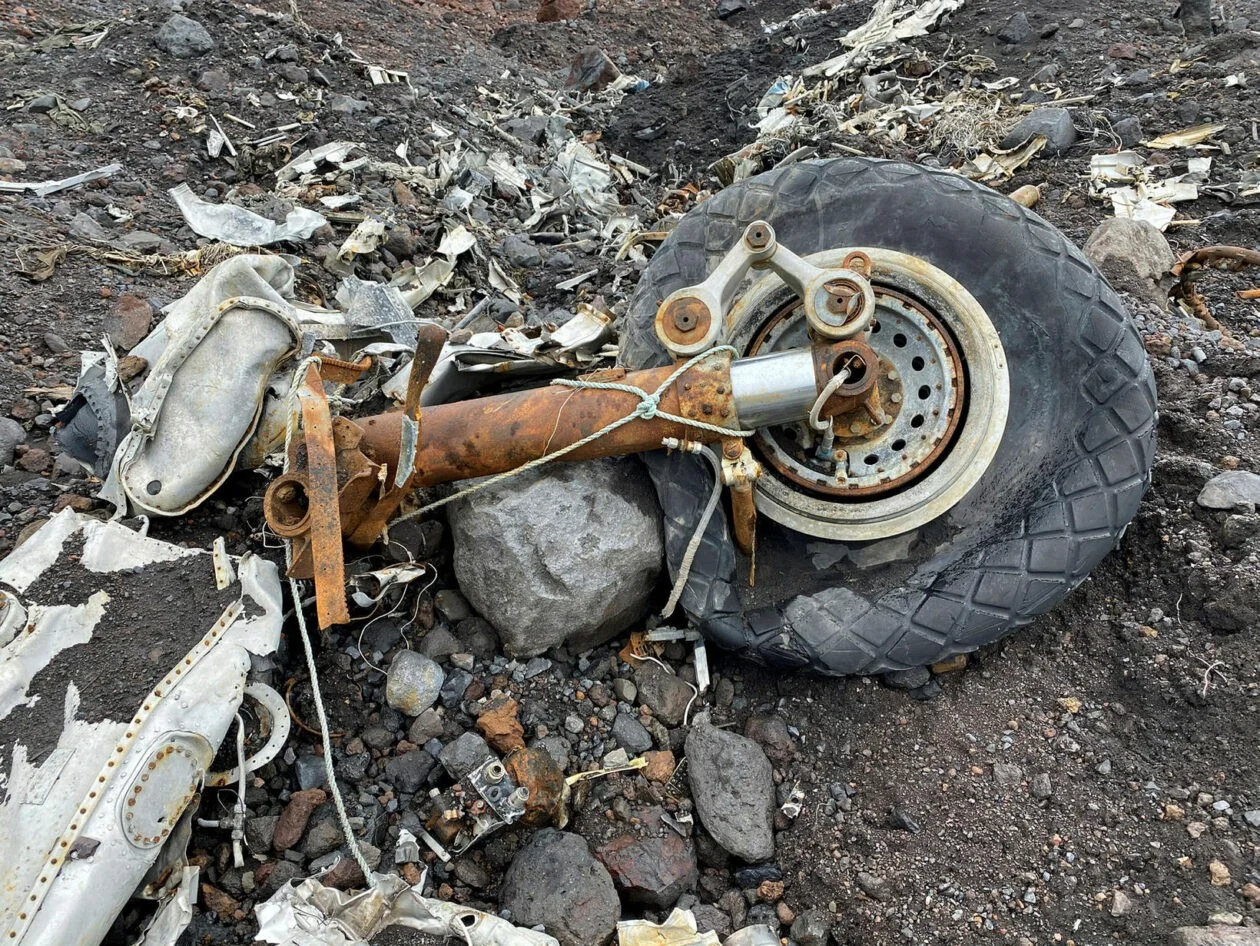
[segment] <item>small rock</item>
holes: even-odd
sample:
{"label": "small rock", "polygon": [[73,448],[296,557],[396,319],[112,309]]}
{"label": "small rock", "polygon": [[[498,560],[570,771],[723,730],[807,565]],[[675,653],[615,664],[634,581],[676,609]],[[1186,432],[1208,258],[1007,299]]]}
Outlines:
{"label": "small rock", "polygon": [[857,882],[859,887],[866,895],[879,902],[886,902],[891,899],[892,893],[883,879],[865,871],[860,871],[857,876]]}
{"label": "small rock", "polygon": [[712,727],[707,714],[701,714],[696,719],[685,741],[688,777],[697,812],[706,830],[723,849],[747,862],[754,863],[768,860],[774,856],[773,818],[775,795],[772,767],[761,748],[746,737]]}
{"label": "small rock", "polygon": [[1114,288],[1127,292],[1165,311],[1168,306],[1168,291],[1173,281],[1169,273],[1176,259],[1167,240],[1157,228],[1145,221],[1115,217],[1106,220],[1096,228],[1084,245],[1084,253],[1103,273]]}
{"label": "small rock", "polygon": [[1113,917],[1121,917],[1129,914],[1132,910],[1134,905],[1132,900],[1123,891],[1117,890],[1113,892],[1112,905],[1111,903],[1110,912]]}
{"label": "small rock", "polygon": [[737,886],[741,889],[750,889],[758,887],[767,880],[777,881],[783,879],[782,871],[775,864],[765,864],[756,866],[736,869],[733,875]]}
{"label": "small rock", "polygon": [[1212,886],[1229,886],[1232,880],[1230,870],[1224,863],[1219,860],[1212,860],[1209,865],[1209,875]]}
{"label": "small rock", "polygon": [[800,946],[828,946],[831,940],[830,931],[830,915],[822,909],[810,909],[800,913],[791,926],[791,938]]}
{"label": "small rock", "polygon": [[655,808],[639,814],[640,823],[647,829],[647,835],[626,834],[597,848],[595,855],[607,869],[625,902],[663,909],[673,906],[681,895],[695,889],[698,873],[694,845],[664,824],[661,809]]}
{"label": "small rock", "polygon": [[1022,43],[1031,37],[1033,31],[1028,17],[1024,12],[1020,11],[1011,16],[995,35],[1000,42],[1010,45],[1014,45]]}
{"label": "small rock", "polygon": [[303,852],[308,859],[316,859],[340,847],[343,841],[343,836],[340,827],[332,820],[318,821],[308,827],[303,844]]}
{"label": "small rock", "polygon": [[196,83],[198,88],[204,91],[220,93],[226,91],[230,85],[230,78],[227,72],[221,69],[208,69],[200,74]]}
{"label": "small rock", "polygon": [[278,854],[290,849],[301,839],[310,818],[315,809],[327,800],[327,794],[321,787],[292,793],[288,803],[280,815],[274,829],[272,847]]}
{"label": "small rock", "polygon": [[584,839],[577,835],[548,828],[536,832],[506,871],[500,898],[501,907],[509,911],[515,924],[527,926],[541,925],[564,946],[603,946],[611,939],[620,916],[620,905],[613,882],[606,868],[592,857]]}
{"label": "small rock", "polygon": [[240,909],[240,903],[225,892],[208,883],[202,883],[200,887],[201,903],[204,908],[216,914],[222,919],[231,920]]}
{"label": "small rock", "polygon": [[617,744],[629,752],[637,755],[651,748],[653,743],[651,736],[638,720],[625,713],[618,713],[613,722],[610,733]]}
{"label": "small rock", "polygon": [[300,864],[289,860],[280,860],[263,866],[256,875],[262,890],[266,894],[272,894],[291,881],[298,880],[305,876],[305,872]]}
{"label": "small rock", "polygon": [[368,110],[370,106],[369,102],[340,93],[332,93],[328,100],[328,107],[332,112],[349,115],[358,114]]}
{"label": "small rock", "polygon": [[1016,787],[1022,782],[1024,775],[1020,766],[1009,763],[996,763],[993,767],[993,777],[996,784],[1007,789]]}
{"label": "small rock", "polygon": [[415,651],[405,650],[398,653],[391,664],[387,676],[385,691],[386,700],[389,705],[413,717],[430,708],[437,700],[445,681],[445,674],[441,667],[431,659]]}
{"label": "small rock", "polygon": [[442,616],[450,623],[455,624],[473,617],[473,612],[469,603],[462,593],[455,589],[442,589],[434,595],[434,605]]}
{"label": "small rock", "polygon": [[788,730],[787,724],[779,717],[755,716],[749,718],[745,726],[745,735],[759,744],[774,763],[783,766],[791,762],[797,755],[797,749]]}
{"label": "small rock", "polygon": [[13,463],[16,447],[24,443],[26,439],[26,432],[24,427],[15,420],[7,417],[0,417],[0,466],[5,466]]}
{"label": "small rock", "polygon": [[507,263],[514,268],[519,269],[533,268],[541,265],[542,259],[540,251],[528,237],[518,234],[511,234],[505,238],[502,247],[503,256]]}
{"label": "small rock", "polygon": [[1139,119],[1134,116],[1127,116],[1113,123],[1112,129],[1120,139],[1122,147],[1129,148],[1144,140],[1146,136]]}
{"label": "small rock", "polygon": [[154,313],[151,305],[146,299],[127,292],[119,297],[104,320],[104,330],[115,347],[122,351],[129,351],[141,342],[149,333]]}
{"label": "small rock", "polygon": [[1181,0],[1177,8],[1177,17],[1187,37],[1194,38],[1204,38],[1211,37],[1213,32],[1211,17],[1211,0]]}
{"label": "small rock", "polygon": [[1260,506],[1260,475],[1240,470],[1222,472],[1210,479],[1199,494],[1196,501],[1199,506],[1213,510],[1231,510],[1240,505]]}
{"label": "small rock", "polygon": [[621,72],[604,51],[595,46],[587,46],[580,50],[571,64],[562,84],[564,88],[580,91],[601,91],[620,76]]}
{"label": "small rock", "polygon": [[1000,144],[1001,149],[1012,149],[1020,146],[1035,136],[1040,135],[1047,139],[1047,143],[1041,153],[1050,156],[1060,156],[1067,152],[1077,140],[1077,135],[1070,112],[1066,108],[1056,107],[1043,107],[1036,109],[1012,127]]}
{"label": "small rock", "polygon": [[463,646],[457,638],[444,626],[438,625],[428,632],[419,645],[419,651],[426,656],[434,660],[438,660],[461,652]]}
{"label": "small rock", "polygon": [[32,447],[25,451],[17,461],[17,466],[23,470],[33,473],[43,473],[52,466],[52,458],[50,452],[42,448]]}
{"label": "small rock", "polygon": [[738,13],[748,9],[745,0],[717,0],[714,11],[718,19],[725,20]]}
{"label": "small rock", "polygon": [[469,687],[473,681],[472,675],[467,671],[456,668],[446,675],[446,682],[441,686],[440,698],[444,706],[451,708],[459,708]]}
{"label": "small rock", "polygon": [[695,693],[690,686],[678,677],[656,664],[648,662],[643,664],[636,673],[638,696],[641,703],[649,707],[657,718],[666,725],[671,727],[681,725],[688,706],[693,700]]}
{"label": "small rock", "polygon": [[1052,794],[1052,785],[1049,773],[1037,773],[1030,782],[1030,792],[1033,797],[1039,800],[1044,800],[1050,798]]}
{"label": "small rock", "polygon": [[931,678],[931,673],[928,667],[922,666],[892,671],[883,674],[883,682],[894,689],[907,690],[912,690],[922,686],[929,682]]}
{"label": "small rock", "polygon": [[542,23],[576,19],[581,11],[581,5],[578,0],[541,0],[537,14],[537,21]]}
{"label": "small rock", "polygon": [[176,58],[191,58],[209,53],[215,46],[215,41],[200,23],[180,14],[174,14],[163,23],[155,35],[154,42],[158,48]]}
{"label": "small rock", "polygon": [[646,764],[642,771],[645,778],[652,782],[659,783],[668,782],[676,768],[676,760],[672,751],[666,750],[644,752],[644,757]]}
{"label": "small rock", "polygon": [[633,704],[637,696],[637,688],[634,682],[626,678],[615,678],[612,683],[613,692],[618,700],[629,704]]}
{"label": "small rock", "polygon": [[322,757],[307,753],[299,756],[294,767],[300,790],[307,790],[327,787],[327,770]]}
{"label": "small rock", "polygon": [[1174,930],[1168,941],[1171,946],[1260,946],[1260,928],[1247,927],[1204,926],[1206,927],[1182,927]]}
{"label": "small rock", "polygon": [[524,730],[518,718],[519,705],[516,700],[503,695],[490,701],[477,720],[476,726],[483,734],[488,744],[501,754],[505,755],[517,749],[524,748]]}
{"label": "small rock", "polygon": [[443,731],[443,725],[442,718],[436,710],[430,709],[420,714],[412,723],[407,734],[408,741],[418,745],[423,745],[432,739],[439,738]]}
{"label": "small rock", "polygon": [[465,732],[442,749],[437,758],[453,780],[458,781],[492,755],[488,745],[480,736],[471,732]]}
{"label": "small rock", "polygon": [[385,778],[400,792],[415,794],[423,787],[435,763],[434,759],[427,751],[420,749],[404,753],[389,760],[385,766]]}
{"label": "small rock", "polygon": [[275,829],[280,816],[274,815],[247,818],[245,825],[245,841],[249,850],[256,854],[263,855],[272,848]]}

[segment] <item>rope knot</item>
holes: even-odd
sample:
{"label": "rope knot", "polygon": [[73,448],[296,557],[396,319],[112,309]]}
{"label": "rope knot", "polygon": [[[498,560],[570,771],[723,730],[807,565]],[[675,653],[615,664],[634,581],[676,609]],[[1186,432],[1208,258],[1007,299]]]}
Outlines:
{"label": "rope knot", "polygon": [[634,415],[645,420],[652,420],[658,413],[660,399],[658,395],[642,392],[640,401],[634,409]]}

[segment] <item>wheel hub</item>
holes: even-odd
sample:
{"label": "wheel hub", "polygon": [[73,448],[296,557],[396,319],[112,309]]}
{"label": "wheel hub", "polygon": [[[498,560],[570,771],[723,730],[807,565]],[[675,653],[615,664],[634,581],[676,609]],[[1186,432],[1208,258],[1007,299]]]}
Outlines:
{"label": "wheel hub", "polygon": [[[754,441],[765,460],[788,480],[822,495],[854,499],[895,492],[927,473],[954,440],[965,405],[965,377],[958,347],[949,331],[927,307],[894,289],[875,288],[876,314],[867,341],[878,357],[877,380],[859,406],[831,418],[835,439],[834,460],[818,449],[819,437],[806,423],[759,430]],[[799,306],[793,303],[774,314],[750,344],[748,354],[755,355],[808,345],[807,327]]]}
{"label": "wheel hub", "polygon": [[[796,531],[830,540],[866,542],[901,534],[942,517],[978,483],[995,456],[1003,437],[1009,405],[1010,379],[1002,341],[983,307],[956,279],[923,258],[883,248],[851,247],[820,251],[803,258],[813,267],[836,267],[860,253],[869,258],[870,309],[880,329],[861,335],[877,363],[878,382],[866,389],[863,400],[844,405],[819,432],[796,425],[764,428],[752,441],[766,472],[755,485],[754,499],[760,513]],[[808,344],[799,294],[776,274],[767,274],[743,287],[726,320],[728,343],[751,355]]]}

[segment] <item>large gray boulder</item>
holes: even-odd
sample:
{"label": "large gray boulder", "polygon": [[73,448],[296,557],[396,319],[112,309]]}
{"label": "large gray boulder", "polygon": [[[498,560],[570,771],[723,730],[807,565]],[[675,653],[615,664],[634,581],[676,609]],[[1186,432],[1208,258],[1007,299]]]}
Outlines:
{"label": "large gray boulder", "polygon": [[620,903],[609,873],[591,854],[585,840],[577,835],[548,828],[538,831],[518,854],[506,873],[500,899],[501,907],[508,911],[514,923],[525,926],[540,925],[564,946],[602,946],[610,940],[620,917]]}
{"label": "large gray boulder", "polygon": [[1084,253],[1103,273],[1114,288],[1131,294],[1164,310],[1168,308],[1168,291],[1173,281],[1170,271],[1175,262],[1175,256],[1166,238],[1157,228],[1145,221],[1123,218],[1109,218],[1096,228],[1084,245]]}
{"label": "large gray boulder", "polygon": [[1198,505],[1206,509],[1230,511],[1239,505],[1252,504],[1260,507],[1260,475],[1248,471],[1234,470],[1218,474],[1206,483],[1197,498]]}
{"label": "large gray boulder", "polygon": [[1047,142],[1042,153],[1048,156],[1062,156],[1078,141],[1071,113],[1067,109],[1060,107],[1043,107],[1036,109],[1012,127],[1000,144],[1001,149],[1015,149],[1034,137],[1039,135],[1046,138]]}
{"label": "large gray boulder", "polygon": [[685,749],[690,787],[697,812],[705,829],[723,849],[746,862],[755,863],[772,859],[774,855],[773,817],[775,796],[772,766],[762,749],[752,740],[738,734],[712,727],[707,714],[699,714],[686,738]]}
{"label": "large gray boulder", "polygon": [[194,58],[209,52],[215,47],[215,42],[203,25],[195,20],[180,14],[174,14],[165,21],[158,30],[154,38],[155,45],[163,51],[176,58]]}
{"label": "large gray boulder", "polygon": [[454,547],[454,570],[459,586],[471,604],[498,629],[504,650],[513,656],[534,656],[564,642],[575,653],[600,645],[632,625],[646,613],[663,559],[662,514],[646,471],[634,460],[605,460],[559,465],[515,477],[452,503],[449,516]]}

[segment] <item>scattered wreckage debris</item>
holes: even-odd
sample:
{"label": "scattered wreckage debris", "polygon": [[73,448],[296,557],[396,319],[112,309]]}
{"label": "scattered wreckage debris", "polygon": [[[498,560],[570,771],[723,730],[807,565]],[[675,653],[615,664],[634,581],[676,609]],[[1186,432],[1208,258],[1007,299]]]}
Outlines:
{"label": "scattered wreckage debris", "polygon": [[255,940],[280,946],[361,946],[388,927],[397,926],[466,943],[470,946],[559,946],[558,940],[545,933],[519,927],[491,913],[423,896],[424,880],[413,886],[394,874],[372,874],[365,889],[351,894],[322,885],[316,877],[285,885],[271,899],[255,906],[260,928]]}
{"label": "scattered wreckage debris", "polygon": [[[591,329],[590,336],[602,335],[598,341],[585,341],[577,347],[582,354],[568,361],[568,344],[560,335],[580,320],[576,319],[567,322],[554,332],[545,327],[533,326],[516,326],[500,331],[486,331],[473,335],[461,353],[455,345],[444,345],[437,365],[445,368],[462,383],[469,380],[458,375],[473,376],[473,380],[466,393],[473,393],[481,382],[476,374],[500,376],[514,373],[522,377],[533,374],[540,376],[586,369],[610,359],[615,353],[615,336],[610,327],[611,318],[599,309],[587,307],[592,317],[590,324],[583,327]],[[408,381],[420,374],[414,362],[408,361],[406,352],[382,352],[384,357],[366,366],[354,357],[360,354],[357,349],[348,353],[343,346],[335,345],[331,348],[321,345],[323,341],[341,342],[346,340],[337,336],[335,329],[331,330],[327,320],[337,321],[337,316],[327,316],[318,330],[311,331],[306,323],[298,322],[302,329],[302,349],[288,356],[289,360],[297,359],[299,354],[312,355],[317,347],[321,352],[312,362],[305,364],[305,373],[297,372],[299,381],[297,398],[300,403],[304,391],[308,400],[323,400],[334,425],[337,418],[333,413],[362,393],[350,389],[368,370],[383,366],[394,368],[393,377],[398,383],[384,393],[393,394],[396,401],[404,405],[403,415],[416,414],[415,405],[407,406]],[[595,149],[583,146],[582,151],[572,147],[562,160],[569,159],[566,170],[569,176],[592,184],[587,193],[579,194],[579,200],[584,204],[592,192],[599,212],[607,211],[612,205],[599,199],[600,193],[610,193],[621,165],[611,157],[605,162]],[[256,456],[264,458],[259,460],[260,465],[268,455],[276,462],[283,454],[290,464],[290,469],[306,473],[310,468],[301,468],[294,451],[283,451],[283,443],[266,437],[264,428],[274,431],[275,427],[268,427],[268,419],[285,418],[285,412],[277,406],[282,400],[284,384],[269,383],[263,401],[263,419],[250,435],[236,462],[240,466],[248,466],[242,460],[248,456],[252,459]],[[975,175],[981,178],[996,181],[1008,178],[1040,152],[1034,138],[1007,155],[995,149],[977,155],[969,160]],[[354,231],[335,256],[340,263],[352,266],[363,261],[359,257],[370,257],[379,251],[386,228],[377,217],[365,217],[357,223]],[[446,271],[444,275],[430,280],[429,295],[437,291],[453,312],[458,309],[467,311],[466,317],[474,316],[479,310],[467,308],[461,295],[444,291],[449,284],[449,277],[456,267],[446,267],[446,261],[438,261],[434,272]],[[491,160],[484,167],[492,169],[496,186],[513,187],[523,193],[530,189],[525,183],[526,178],[515,166],[498,164]],[[487,277],[492,289],[505,294],[516,293],[519,299],[520,288],[510,273],[495,260],[486,263]],[[683,943],[717,941],[695,932],[694,918],[690,924],[690,931],[685,917],[672,916],[661,927],[672,927],[670,936],[680,936]],[[319,198],[319,203],[333,212],[343,211],[361,201],[358,194],[326,194]],[[777,942],[777,937],[767,927],[754,931],[750,928],[729,939],[728,944],[737,942],[746,946],[753,942]],[[361,156],[339,165],[336,160],[324,164],[307,158],[309,170],[302,173],[311,173],[321,167],[330,177],[335,172],[354,172],[353,160],[361,160]],[[658,240],[664,236],[664,230],[640,234],[623,228],[620,233],[626,233],[622,247],[632,246],[636,248],[646,241]],[[505,768],[517,786],[524,786],[530,779],[518,772],[522,755],[510,755],[502,761]],[[398,477],[414,460],[403,462],[402,457],[407,454],[407,435],[400,434],[399,458],[392,482],[394,488],[402,488]],[[458,819],[472,824],[472,829],[462,828],[475,834],[477,829],[477,817],[498,819],[498,814],[491,805],[489,815],[484,808],[475,812],[470,821],[467,810],[460,812]],[[812,157],[815,152],[808,147],[798,147],[788,152],[776,163],[782,165]],[[700,675],[701,657],[703,645],[695,632],[687,632],[692,636],[680,638],[697,646],[696,663],[697,687],[702,692],[705,688]],[[445,860],[451,856],[432,834],[421,829],[420,834],[424,844]],[[399,172],[396,180],[428,191],[429,185],[420,181],[421,177],[427,177],[428,172],[407,173]],[[464,195],[473,192],[465,189],[467,181],[449,190],[446,195],[454,198],[449,206],[467,208]],[[435,404],[450,398],[434,396],[432,401],[427,400],[437,383],[439,369],[435,367],[421,401]],[[478,795],[474,786],[472,791],[464,792],[464,797],[460,799],[462,808],[478,808],[478,801],[485,802],[485,797]],[[176,897],[170,901],[172,911],[176,906],[185,911],[191,911],[187,899],[189,890],[181,887]],[[518,818],[518,823],[527,823],[530,804],[537,798],[559,796],[561,792],[554,792],[545,797],[531,789],[526,805],[526,815]],[[578,784],[615,769],[605,768],[569,777]],[[793,795],[779,809],[786,814],[792,811],[799,813],[801,801]],[[350,315],[350,306],[338,292],[337,301],[347,322],[355,322]],[[655,643],[680,639],[661,635],[668,633],[659,629],[650,633],[649,638]],[[386,581],[376,585],[369,584],[371,593],[357,592],[366,596],[385,594]],[[388,486],[390,482],[390,467],[385,465],[378,467],[378,473],[382,475],[381,485]],[[475,251],[463,260],[463,266],[471,268],[474,259],[480,264],[483,256]],[[880,91],[880,83],[863,83],[865,93],[872,96]],[[304,436],[297,450],[306,450],[302,455],[309,465],[311,453]],[[762,168],[759,157],[738,173],[747,177],[753,167]],[[116,373],[125,384],[129,379],[123,369],[123,359],[118,359]],[[278,368],[272,375],[272,382],[288,380],[290,376]],[[346,586],[346,582],[335,577],[325,580],[325,586],[338,587]],[[364,608],[377,602],[357,600],[352,592],[351,603]],[[560,284],[572,288],[580,285],[581,275]],[[459,921],[465,925],[472,925],[478,921],[464,913]],[[341,224],[352,224],[356,222],[347,215],[333,222]],[[640,924],[639,938],[631,940],[637,944],[643,941],[645,924]],[[466,936],[464,929],[455,929],[455,933],[474,943],[478,941]],[[465,247],[464,252],[475,247],[479,249],[477,237],[472,237],[472,244]],[[223,819],[227,822],[222,826],[226,832],[235,830],[229,819]],[[902,114],[913,116],[915,107],[912,102]],[[418,423],[419,431],[414,435],[422,441],[424,434],[423,425]],[[318,513],[318,502],[310,502],[307,509]],[[340,908],[328,903],[328,915],[335,913]],[[326,353],[335,349],[344,356],[345,360]],[[341,536],[337,536],[337,543],[328,535],[328,546],[339,544]],[[319,898],[319,891],[312,891],[311,903]],[[342,370],[348,372],[344,380],[335,373]],[[369,66],[368,72],[374,83],[378,80]],[[351,576],[351,584],[358,582],[363,576]],[[928,119],[927,110],[934,106],[918,109]],[[422,572],[410,575],[413,580],[423,576]],[[437,185],[432,192],[439,193],[444,185]],[[462,180],[462,175],[458,172],[451,180]],[[310,349],[312,334],[318,337]],[[561,819],[553,817],[553,823],[562,824]],[[447,808],[443,812],[455,812],[457,808]],[[225,146],[231,151],[231,143],[225,140]],[[349,276],[343,286],[352,285]],[[318,370],[318,376],[312,377],[312,369]],[[348,374],[356,369],[360,373],[355,376]],[[312,426],[318,427],[323,414]],[[474,842],[488,832],[473,837]],[[632,167],[631,176],[640,172]],[[397,287],[389,286],[393,291],[399,295]],[[333,899],[341,899],[340,895],[332,894]],[[497,827],[512,822],[501,821]],[[416,899],[421,899],[419,891],[415,892]],[[661,941],[680,942],[673,938]],[[373,166],[366,161],[361,167]],[[365,285],[380,286],[384,284],[372,283]],[[538,942],[551,942],[550,937]],[[874,91],[867,89],[866,85],[872,85]],[[353,147],[345,152],[347,157],[351,152]],[[585,314],[579,306],[579,316]],[[375,324],[379,324],[384,319],[376,319]],[[300,907],[296,912],[305,915]],[[426,928],[425,932],[439,932]],[[456,187],[463,193],[454,193]],[[490,298],[488,294],[483,297],[483,301]],[[781,89],[774,94],[780,94],[785,90]],[[207,785],[213,780],[208,776]],[[196,886],[194,877],[191,888]],[[528,181],[532,187],[536,181]],[[448,235],[456,231],[446,230]],[[337,431],[334,429],[334,445]],[[687,442],[684,436],[681,446]],[[325,610],[321,604],[321,616]],[[602,325],[593,324],[602,320]],[[740,179],[732,175],[731,180]],[[897,133],[895,124],[892,132]],[[440,247],[437,255],[442,255]]]}
{"label": "scattered wreckage debris", "polygon": [[[1238,246],[1211,246],[1198,249],[1182,255],[1172,268],[1171,275],[1177,280],[1171,291],[1172,298],[1182,302],[1213,331],[1227,332],[1226,328],[1213,316],[1206,302],[1195,286],[1195,281],[1205,272],[1211,269],[1234,272],[1249,267],[1260,266],[1260,251]],[[1251,298],[1240,292],[1240,297]]]}
{"label": "scattered wreckage debris", "polygon": [[62,179],[31,183],[0,181],[0,192],[17,193],[29,193],[37,197],[44,197],[94,181],[106,178],[122,170],[122,164],[112,164]]}

